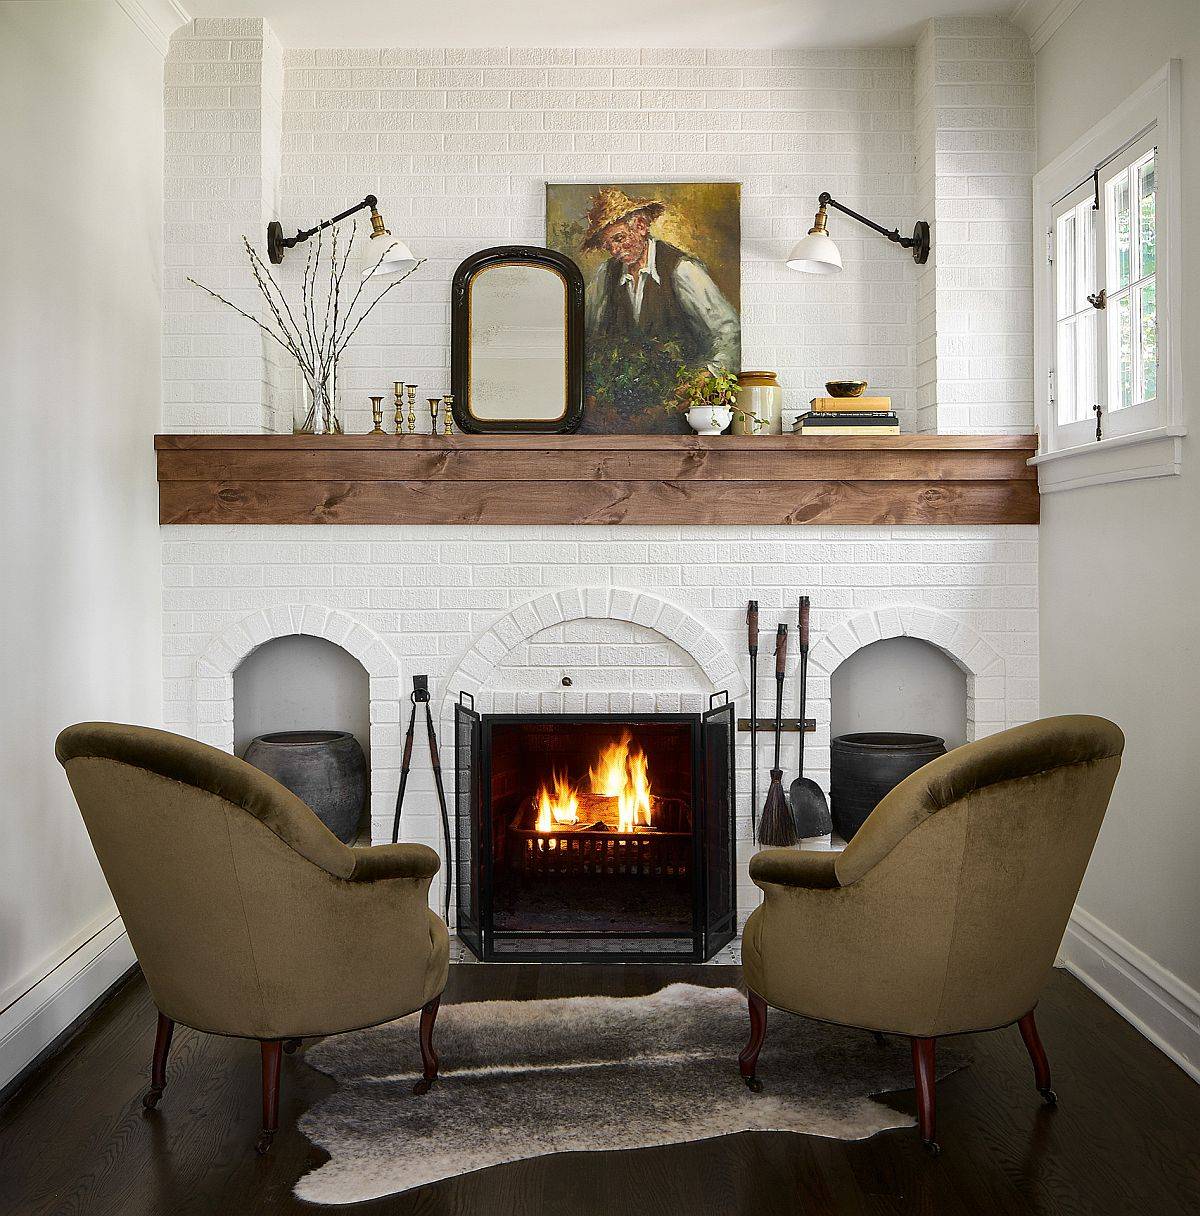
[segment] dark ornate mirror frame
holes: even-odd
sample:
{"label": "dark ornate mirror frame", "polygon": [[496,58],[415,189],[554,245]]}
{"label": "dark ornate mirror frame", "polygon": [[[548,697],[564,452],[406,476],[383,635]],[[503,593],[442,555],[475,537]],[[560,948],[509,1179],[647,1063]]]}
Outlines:
{"label": "dark ornate mirror frame", "polygon": [[[568,433],[577,430],[582,417],[583,399],[584,280],[581,270],[572,259],[558,252],[536,246],[504,246],[482,250],[467,257],[456,269],[452,283],[451,316],[451,373],[454,421],[462,432],[485,434],[508,433]],[[561,417],[553,420],[529,419],[487,420],[472,415],[469,402],[470,362],[470,289],[473,278],[483,271],[503,264],[524,264],[544,267],[558,273],[565,283],[566,375],[566,409]]]}

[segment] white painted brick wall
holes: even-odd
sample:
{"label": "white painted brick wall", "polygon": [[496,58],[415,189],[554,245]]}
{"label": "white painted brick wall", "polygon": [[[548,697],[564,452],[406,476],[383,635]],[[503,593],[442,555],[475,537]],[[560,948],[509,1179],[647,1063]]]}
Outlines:
{"label": "white painted brick wall", "polygon": [[946,433],[1027,432],[1033,428],[1032,387],[1032,250],[1031,178],[1035,165],[1033,58],[1026,35],[1002,16],[952,16],[934,18],[924,25],[915,52],[915,121],[919,210],[933,222],[933,256],[918,278],[916,309],[915,405],[921,429]]}
{"label": "white painted brick wall", "polygon": [[[430,260],[408,284],[396,289],[360,333],[343,366],[349,429],[370,430],[368,394],[389,391],[393,380],[417,381],[424,395],[448,391],[449,279],[462,257],[489,244],[544,243],[544,188],[547,180],[737,180],[743,182],[743,360],[778,370],[790,404],[804,404],[833,375],[861,375],[892,396],[911,427],[914,266],[872,233],[847,222],[838,227],[847,270],[834,284],[795,274],[782,264],[789,247],[808,229],[822,188],[873,215],[901,223],[913,216],[912,53],[900,47],[858,51],[649,51],[480,48],[289,50],[284,53],[281,163],[263,194],[290,232],[376,192],[389,227]],[[212,343],[179,341],[164,361],[167,430],[264,430],[285,421],[282,410],[253,409],[250,367],[254,339],[238,318],[215,318],[207,302],[172,274],[169,328],[244,336],[243,347],[197,366],[193,351]],[[262,239],[254,208],[214,207],[215,175],[253,167],[209,159],[198,165],[196,141],[179,139],[187,154],[169,164],[169,213],[207,222],[168,231],[174,267],[204,267],[216,286],[245,282],[236,238]],[[202,95],[167,91],[168,124],[195,123],[195,105],[210,107],[206,122],[228,125],[271,121],[269,73],[263,68],[261,95],[211,88]],[[204,51],[224,55],[235,38],[215,39],[220,22],[197,22],[173,41],[169,70],[195,74]],[[299,260],[294,254],[281,273],[291,282]],[[251,150],[273,146],[268,130]]]}
{"label": "white painted brick wall", "polygon": [[[760,657],[760,704],[772,696],[770,636],[779,618],[794,626],[796,595],[806,590],[814,604],[809,714],[820,724],[807,753],[813,777],[828,784],[829,675],[841,658],[880,636],[906,633],[940,644],[970,671],[970,725],[976,737],[1037,717],[1037,528],[665,527],[270,527],[164,527],[164,719],[168,727],[227,748],[232,745],[232,671],[251,648],[281,633],[310,632],[345,645],[371,674],[372,822],[375,840],[389,838],[402,741],[402,715],[413,673],[429,673],[437,711],[462,687],[479,694],[481,708],[497,711],[699,711],[718,687],[745,692],[745,603],[753,595],[761,603],[764,655]],[[404,837],[439,846],[432,776],[423,749],[417,749]],[[758,902],[743,866],[750,854],[749,747],[739,736],[740,919]],[[789,672],[786,713],[798,713],[794,653]],[[442,720],[443,761],[452,785],[452,733]],[[769,742],[761,741],[759,799],[765,795]],[[794,739],[786,745],[785,768],[794,766]]]}

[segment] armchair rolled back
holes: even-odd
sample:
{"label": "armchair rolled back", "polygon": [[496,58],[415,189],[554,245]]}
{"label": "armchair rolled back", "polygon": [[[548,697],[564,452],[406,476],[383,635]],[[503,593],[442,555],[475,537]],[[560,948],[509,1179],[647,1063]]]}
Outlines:
{"label": "armchair rolled back", "polygon": [[924,924],[924,942],[935,947],[942,960],[941,995],[932,1019],[941,1034],[1013,1021],[1032,1008],[1053,964],[1107,808],[1123,753],[1124,735],[1113,722],[1094,716],[1070,715],[1039,720],[957,748],[913,773],[882,801],[837,861],[838,882],[847,886],[873,872],[907,885],[914,926]]}
{"label": "armchair rolled back", "polygon": [[94,848],[158,1008],[167,1015],[199,1029],[254,1035],[264,1022],[263,976],[256,964],[252,926],[259,891],[294,892],[297,916],[303,916],[305,875],[346,877],[353,868],[353,853],[327,830],[307,805],[267,775],[225,752],[174,734],[137,726],[96,722],[67,727],[56,741],[56,756],[64,766]]}

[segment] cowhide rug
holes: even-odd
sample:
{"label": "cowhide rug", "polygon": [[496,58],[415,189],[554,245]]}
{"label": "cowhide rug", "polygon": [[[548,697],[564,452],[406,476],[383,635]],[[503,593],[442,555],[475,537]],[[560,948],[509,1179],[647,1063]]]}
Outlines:
{"label": "cowhide rug", "polygon": [[[336,1205],[368,1200],[514,1160],[573,1151],[633,1149],[706,1139],[749,1130],[789,1131],[843,1139],[863,1139],[881,1130],[912,1125],[914,1119],[871,1100],[872,1094],[913,1088],[910,1049],[901,1038],[880,1047],[869,1033],[837,1028],[772,1010],[758,1070],[765,1091],[753,1094],[740,1079],[736,1060],[749,1032],[745,998],[737,990],[676,983],[646,997],[474,1002],[441,1007],[435,1035],[442,1071],[436,1086],[422,1098],[410,1092],[419,1075],[416,1015],[371,1029],[326,1039],[306,1051],[304,1060],[339,1081],[339,1090],[303,1114],[298,1127],[331,1158],[299,1181],[294,1192],[303,1200]],[[946,1051],[941,1076],[962,1064]]]}

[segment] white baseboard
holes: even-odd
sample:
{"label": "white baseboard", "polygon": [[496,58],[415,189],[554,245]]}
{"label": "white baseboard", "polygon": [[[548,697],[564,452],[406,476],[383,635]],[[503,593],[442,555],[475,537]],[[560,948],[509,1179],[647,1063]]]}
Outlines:
{"label": "white baseboard", "polygon": [[136,960],[122,921],[116,918],[100,929],[76,950],[9,1004],[0,1015],[0,1090],[11,1081],[118,980]]}
{"label": "white baseboard", "polygon": [[1194,1080],[1200,1083],[1200,994],[1085,910],[1075,907],[1059,952],[1059,962],[1184,1070]]}

